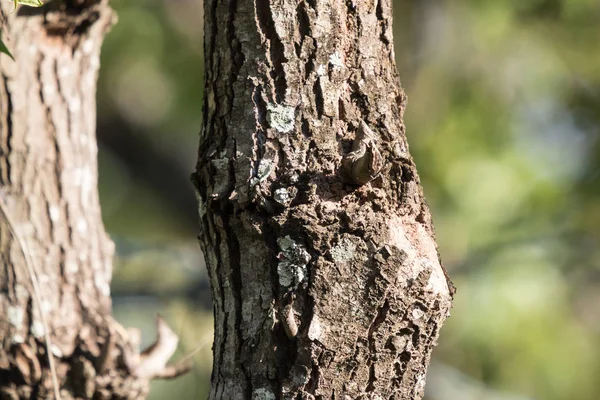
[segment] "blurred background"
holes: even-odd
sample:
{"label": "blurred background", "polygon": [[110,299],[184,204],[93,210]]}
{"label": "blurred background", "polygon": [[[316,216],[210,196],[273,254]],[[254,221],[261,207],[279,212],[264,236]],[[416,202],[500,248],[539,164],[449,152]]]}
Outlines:
{"label": "blurred background", "polygon": [[[600,388],[600,204],[600,0],[394,0],[397,65],[409,99],[405,117],[411,152],[416,160],[433,214],[442,258],[458,290],[452,315],[442,330],[428,378],[427,395],[428,400],[598,399]],[[112,287],[116,317],[126,326],[141,327],[146,345],[154,339],[154,315],[159,311],[182,337],[180,355],[195,351],[195,370],[177,381],[154,382],[151,399],[200,399],[207,395],[211,366],[212,320],[209,289],[197,240],[196,204],[189,176],[194,167],[201,120],[203,19],[202,0],[111,0],[120,18],[104,44],[99,89],[100,193],[106,227],[116,243],[118,255]]]}

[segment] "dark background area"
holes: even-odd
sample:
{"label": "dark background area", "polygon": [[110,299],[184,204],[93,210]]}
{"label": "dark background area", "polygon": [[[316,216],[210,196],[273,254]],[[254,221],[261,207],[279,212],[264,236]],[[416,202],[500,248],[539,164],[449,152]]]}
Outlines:
{"label": "dark background area", "polygon": [[[397,66],[409,99],[405,117],[411,152],[416,160],[433,214],[442,258],[458,290],[452,315],[442,330],[428,378],[427,397],[431,400],[597,399],[600,386],[600,162],[600,2],[596,0],[415,1],[394,0]],[[104,44],[98,98],[98,133],[100,145],[100,193],[106,227],[118,248],[112,290],[116,316],[124,325],[142,328],[144,344],[154,340],[154,315],[159,311],[181,336],[181,355],[197,349],[194,372],[175,381],[153,383],[152,399],[194,399],[206,397],[211,367],[212,316],[209,287],[197,240],[197,207],[189,176],[194,167],[201,121],[203,73],[203,9],[201,0],[112,0],[120,18]]]}

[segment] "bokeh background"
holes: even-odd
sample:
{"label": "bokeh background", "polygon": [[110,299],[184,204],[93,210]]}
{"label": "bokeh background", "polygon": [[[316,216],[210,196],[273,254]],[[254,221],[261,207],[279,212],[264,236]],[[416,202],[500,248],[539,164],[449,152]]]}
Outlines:
{"label": "bokeh background", "polygon": [[[411,152],[416,160],[433,213],[442,257],[458,289],[452,316],[442,330],[428,378],[427,395],[428,400],[599,399],[600,384],[600,0],[394,0],[397,65],[409,98],[406,120]],[[189,177],[194,167],[199,130],[201,125],[203,16],[202,0],[111,0],[120,18],[104,44],[98,98],[100,177],[100,193],[106,227],[116,243],[118,253],[112,289],[116,316],[124,325],[142,328],[144,344],[154,338],[154,316],[159,311],[182,337],[179,356],[194,351],[195,369],[191,374],[174,381],[153,383],[152,399],[205,399],[211,371],[212,320],[209,288],[197,240],[196,204]]]}

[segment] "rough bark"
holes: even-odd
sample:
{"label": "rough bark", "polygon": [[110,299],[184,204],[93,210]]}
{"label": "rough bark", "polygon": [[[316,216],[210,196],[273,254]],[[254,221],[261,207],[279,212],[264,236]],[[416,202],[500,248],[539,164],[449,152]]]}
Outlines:
{"label": "rough bark", "polygon": [[406,102],[395,67],[392,37],[391,0],[205,0],[205,84],[204,117],[197,168],[193,178],[198,194],[201,231],[200,239],[211,281],[215,319],[214,361],[210,399],[420,399],[423,394],[427,366],[441,326],[448,315],[454,290],[439,260],[432,223],[413,160],[409,154],[402,118]]}
{"label": "rough bark", "polygon": [[96,106],[95,101],[100,45],[114,18],[105,1],[53,1],[42,8],[21,7],[13,14],[11,2],[1,1],[0,8],[3,17],[2,34],[17,62],[0,55],[0,199],[3,211],[0,228],[0,399],[38,399],[55,398],[47,346],[49,342],[61,398],[125,399],[142,397],[147,391],[149,375],[140,369],[135,339],[111,318],[110,284],[114,246],[104,231],[97,190]]}

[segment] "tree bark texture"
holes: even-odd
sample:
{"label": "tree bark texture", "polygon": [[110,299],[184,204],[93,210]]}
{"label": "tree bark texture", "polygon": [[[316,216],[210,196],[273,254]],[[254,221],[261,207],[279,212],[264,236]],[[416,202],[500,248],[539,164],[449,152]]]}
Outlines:
{"label": "tree bark texture", "polygon": [[147,391],[148,381],[133,376],[123,354],[133,345],[126,331],[111,318],[110,284],[114,246],[103,229],[97,187],[96,103],[95,96],[101,43],[114,18],[105,1],[69,1],[53,1],[42,8],[21,7],[12,14],[12,2],[2,1],[0,8],[3,18],[2,35],[16,60],[0,55],[0,198],[5,214],[0,228],[0,399],[38,399],[55,398],[47,346],[46,327],[61,398],[109,399],[138,398]]}
{"label": "tree bark texture", "polygon": [[392,37],[391,0],[205,0],[205,79],[204,118],[197,169],[193,177],[198,192],[201,229],[200,239],[211,281],[215,319],[214,361],[210,399],[420,399],[423,395],[427,367],[442,324],[448,315],[454,290],[439,260],[432,223],[413,160],[409,154],[402,117],[406,102],[395,67]]}

